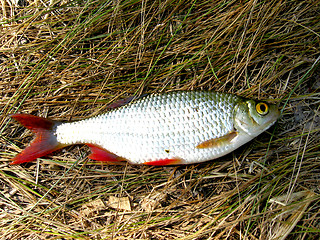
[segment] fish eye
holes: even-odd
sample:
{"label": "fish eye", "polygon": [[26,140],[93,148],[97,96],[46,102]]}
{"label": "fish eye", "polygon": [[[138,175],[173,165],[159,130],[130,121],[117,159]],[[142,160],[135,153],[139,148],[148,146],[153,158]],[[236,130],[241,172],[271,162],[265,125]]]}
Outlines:
{"label": "fish eye", "polygon": [[269,108],[267,104],[262,102],[258,103],[256,106],[256,110],[258,114],[263,116],[267,114],[269,110]]}

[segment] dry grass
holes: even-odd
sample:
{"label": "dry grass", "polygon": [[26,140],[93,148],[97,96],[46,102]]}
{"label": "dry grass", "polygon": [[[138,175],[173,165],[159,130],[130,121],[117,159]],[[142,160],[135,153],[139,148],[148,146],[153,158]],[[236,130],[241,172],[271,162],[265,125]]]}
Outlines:
{"label": "dry grass", "polygon": [[[319,113],[320,89],[319,51],[320,47],[320,6],[318,1],[255,1],[146,1],[142,0],[114,1],[45,1],[31,0],[17,1],[1,0],[0,21],[0,101],[1,112],[0,173],[0,230],[2,239],[285,239],[319,239],[320,199],[320,117]],[[213,89],[259,99],[269,99],[280,103],[283,115],[276,125],[258,138],[232,153],[218,160],[196,165],[172,167],[113,166],[87,160],[88,149],[83,146],[69,147],[35,163],[9,167],[10,159],[29,143],[32,134],[7,118],[9,113],[22,112],[59,120],[77,120],[103,113],[108,103],[131,95],[189,89]]]}

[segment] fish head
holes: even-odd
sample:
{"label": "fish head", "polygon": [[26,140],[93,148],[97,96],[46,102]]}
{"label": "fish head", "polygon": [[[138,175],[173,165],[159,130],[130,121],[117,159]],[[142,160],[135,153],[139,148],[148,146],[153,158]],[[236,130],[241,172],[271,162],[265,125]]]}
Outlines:
{"label": "fish head", "polygon": [[276,122],[280,115],[280,112],[277,105],[271,104],[261,101],[247,100],[243,100],[236,105],[234,115],[234,125],[236,130],[239,131],[244,132],[252,137],[255,137],[261,133],[266,130]]}

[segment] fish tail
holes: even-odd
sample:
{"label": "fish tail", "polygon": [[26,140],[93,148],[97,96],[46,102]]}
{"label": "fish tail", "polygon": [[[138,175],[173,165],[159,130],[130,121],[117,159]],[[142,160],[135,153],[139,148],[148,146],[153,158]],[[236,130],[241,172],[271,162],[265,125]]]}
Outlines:
{"label": "fish tail", "polygon": [[29,162],[66,146],[66,145],[59,143],[56,136],[54,134],[54,129],[59,123],[48,119],[35,116],[27,114],[14,114],[10,116],[10,117],[16,120],[22,125],[33,132],[35,134],[35,138],[28,147],[27,147],[21,152],[13,158],[11,164],[19,164]]}

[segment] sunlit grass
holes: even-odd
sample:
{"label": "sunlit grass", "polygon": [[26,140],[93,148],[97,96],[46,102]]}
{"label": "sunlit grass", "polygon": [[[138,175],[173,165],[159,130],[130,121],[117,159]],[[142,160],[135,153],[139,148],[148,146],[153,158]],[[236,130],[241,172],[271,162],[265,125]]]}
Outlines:
{"label": "sunlit grass", "polygon": [[[319,175],[320,171],[319,110],[319,4],[315,1],[302,2],[260,1],[227,1],[67,1],[49,2],[26,0],[24,7],[10,1],[2,0],[0,14],[0,92],[1,116],[0,129],[1,237],[5,239],[42,238],[59,239],[247,239],[311,239],[319,235]],[[162,167],[135,166],[126,164],[115,166],[87,160],[88,149],[83,146],[68,147],[34,163],[17,166],[8,165],[11,158],[29,143],[32,134],[10,120],[8,115],[17,112],[28,113],[61,121],[78,120],[106,112],[108,103],[130,96],[152,93],[196,89],[205,89],[228,92],[251,98],[264,99],[279,103],[282,115],[277,124],[258,138],[219,160],[190,166]],[[122,210],[109,204],[110,197],[128,197],[131,210]],[[87,204],[101,199],[103,205],[89,210]]]}

